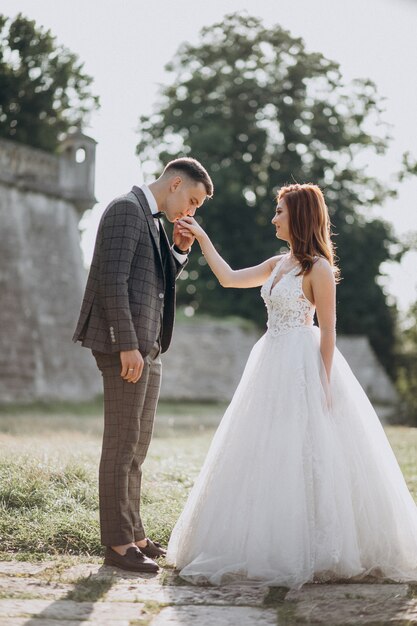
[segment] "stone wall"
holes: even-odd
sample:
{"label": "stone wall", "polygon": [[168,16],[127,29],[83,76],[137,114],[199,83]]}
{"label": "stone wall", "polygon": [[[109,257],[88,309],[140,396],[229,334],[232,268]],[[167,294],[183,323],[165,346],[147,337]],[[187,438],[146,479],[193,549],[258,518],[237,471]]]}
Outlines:
{"label": "stone wall", "polygon": [[[99,376],[90,355],[70,342],[78,314],[86,278],[86,272],[82,263],[78,226],[79,214],[84,208],[86,200],[90,196],[90,206],[95,201],[91,191],[85,188],[78,190],[78,196],[83,198],[84,204],[80,207],[77,199],[70,200],[63,173],[62,158],[66,164],[69,157],[52,155],[7,141],[0,140],[0,230],[1,234],[0,257],[0,403],[55,399],[64,400],[87,400],[101,391]],[[95,164],[88,163],[84,166],[90,168]]]}
{"label": "stone wall", "polygon": [[58,156],[50,153],[4,139],[0,139],[0,177],[3,182],[7,182],[16,187],[39,189],[43,192],[53,193],[56,195],[61,195],[60,184],[60,160]]}
{"label": "stone wall", "polygon": [[45,195],[69,200],[80,215],[87,209],[94,205],[96,201],[94,197],[95,167],[95,151],[96,141],[78,131],[65,138],[61,145],[59,154],[51,154],[44,151],[0,138],[0,181],[19,189],[37,191]]}
{"label": "stone wall", "polygon": [[[176,325],[172,344],[168,352],[162,356],[163,366],[163,377],[161,395],[162,399],[189,400],[230,401],[241,376],[250,351],[261,334],[220,320],[204,321],[193,320],[189,322],[182,321]],[[381,418],[392,418],[398,404],[398,398],[394,387],[388,376],[374,354],[367,338],[363,336],[340,336],[337,340],[337,345],[376,408]]]}
{"label": "stone wall", "polygon": [[177,323],[174,331],[173,340],[168,352],[162,355],[163,371],[161,397],[165,399],[190,400],[230,401],[241,376],[245,364],[251,349],[258,338],[260,334],[253,330],[247,330],[231,323],[218,320],[194,320],[189,322]]}
{"label": "stone wall", "polygon": [[351,335],[337,337],[337,346],[357,376],[362,386],[371,399],[382,405],[395,405],[398,401],[397,393],[393,384],[378,360],[366,336]]}

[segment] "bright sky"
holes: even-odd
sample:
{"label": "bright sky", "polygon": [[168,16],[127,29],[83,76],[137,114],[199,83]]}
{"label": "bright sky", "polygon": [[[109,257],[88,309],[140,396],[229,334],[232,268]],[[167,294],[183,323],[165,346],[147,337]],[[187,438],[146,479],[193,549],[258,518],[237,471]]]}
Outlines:
{"label": "bright sky", "polygon": [[[50,29],[60,42],[76,53],[85,63],[85,71],[94,77],[94,90],[101,98],[101,110],[93,116],[87,132],[97,140],[96,193],[98,204],[82,221],[84,231],[82,245],[86,261],[91,257],[98,220],[107,203],[114,197],[129,190],[133,184],[140,184],[143,179],[135,148],[138,138],[136,131],[139,116],[150,112],[157,99],[159,86],[168,78],[163,67],[174,55],[180,44],[185,41],[197,42],[200,28],[221,20],[226,13],[244,10],[263,19],[266,26],[280,25],[305,41],[308,50],[321,52],[327,57],[340,63],[345,80],[361,77],[372,79],[377,85],[380,95],[386,98],[385,120],[392,125],[393,142],[388,154],[369,161],[369,173],[386,180],[399,169],[402,153],[409,149],[417,158],[417,73],[416,60],[417,2],[413,0],[316,0],[179,0],[172,2],[166,0],[73,0],[69,2],[53,0],[19,0],[18,8],[23,14]],[[396,232],[400,235],[417,228],[417,178],[401,184],[399,200],[389,200],[375,212],[393,223]],[[385,266],[387,291],[396,297],[399,305],[403,309],[417,299],[417,252],[406,254],[401,265],[391,264]],[[0,12],[9,16],[17,15],[16,0],[0,0]]]}

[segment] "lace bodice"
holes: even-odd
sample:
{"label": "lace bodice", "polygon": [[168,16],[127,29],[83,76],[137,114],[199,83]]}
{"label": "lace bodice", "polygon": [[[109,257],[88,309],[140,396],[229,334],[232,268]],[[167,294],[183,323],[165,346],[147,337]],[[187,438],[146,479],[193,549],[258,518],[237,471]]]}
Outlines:
{"label": "lace bodice", "polygon": [[281,258],[277,263],[270,276],[261,288],[261,295],[265,302],[268,313],[268,320],[267,325],[269,334],[276,336],[295,328],[308,326],[312,326],[314,317],[315,307],[307,299],[302,290],[303,275],[296,276],[300,270],[299,264],[283,275],[274,286],[275,279],[282,261]]}

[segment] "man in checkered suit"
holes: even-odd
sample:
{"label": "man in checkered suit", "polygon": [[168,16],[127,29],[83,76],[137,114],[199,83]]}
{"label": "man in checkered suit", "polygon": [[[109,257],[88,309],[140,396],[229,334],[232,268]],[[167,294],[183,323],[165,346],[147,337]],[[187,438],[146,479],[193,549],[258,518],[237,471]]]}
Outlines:
{"label": "man in checkered suit", "polygon": [[[103,214],[98,230],[94,253],[80,314],[73,340],[91,349],[103,377],[104,395],[104,432],[99,474],[99,488],[101,541],[106,547],[105,563],[133,571],[158,571],[158,566],[152,559],[165,554],[165,550],[157,543],[147,538],[140,517],[141,468],[150,442],[160,386],[161,368],[160,353],[167,350],[171,341],[175,312],[175,281],[186,263],[193,237],[180,229],[177,220],[194,214],[206,198],[213,196],[213,184],[206,170],[196,159],[182,158],[170,162],[160,177],[148,186],[133,187],[131,191],[111,202]],[[174,224],[172,247],[160,219],[161,215]]]}

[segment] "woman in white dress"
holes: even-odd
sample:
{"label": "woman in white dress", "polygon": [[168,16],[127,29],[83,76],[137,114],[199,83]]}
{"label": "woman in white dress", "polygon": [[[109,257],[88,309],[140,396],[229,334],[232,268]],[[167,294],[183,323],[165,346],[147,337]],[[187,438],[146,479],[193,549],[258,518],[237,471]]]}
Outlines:
{"label": "woman in white dress", "polygon": [[[233,271],[217,252],[204,231],[193,218],[185,218],[179,223],[194,234],[211,269],[224,287],[246,288],[259,286],[268,311],[268,329],[252,350],[239,385],[215,435],[203,466],[170,539],[167,558],[187,581],[220,584],[236,579],[297,588],[307,582],[373,576],[400,581],[417,579],[417,509],[374,409],[343,357],[335,347],[335,294],[338,271],[334,264],[328,212],[321,190],[314,184],[284,186],[278,194],[276,213],[272,220],[277,237],[289,243],[289,253],[271,258],[257,266]],[[320,327],[312,325],[315,310]]]}

